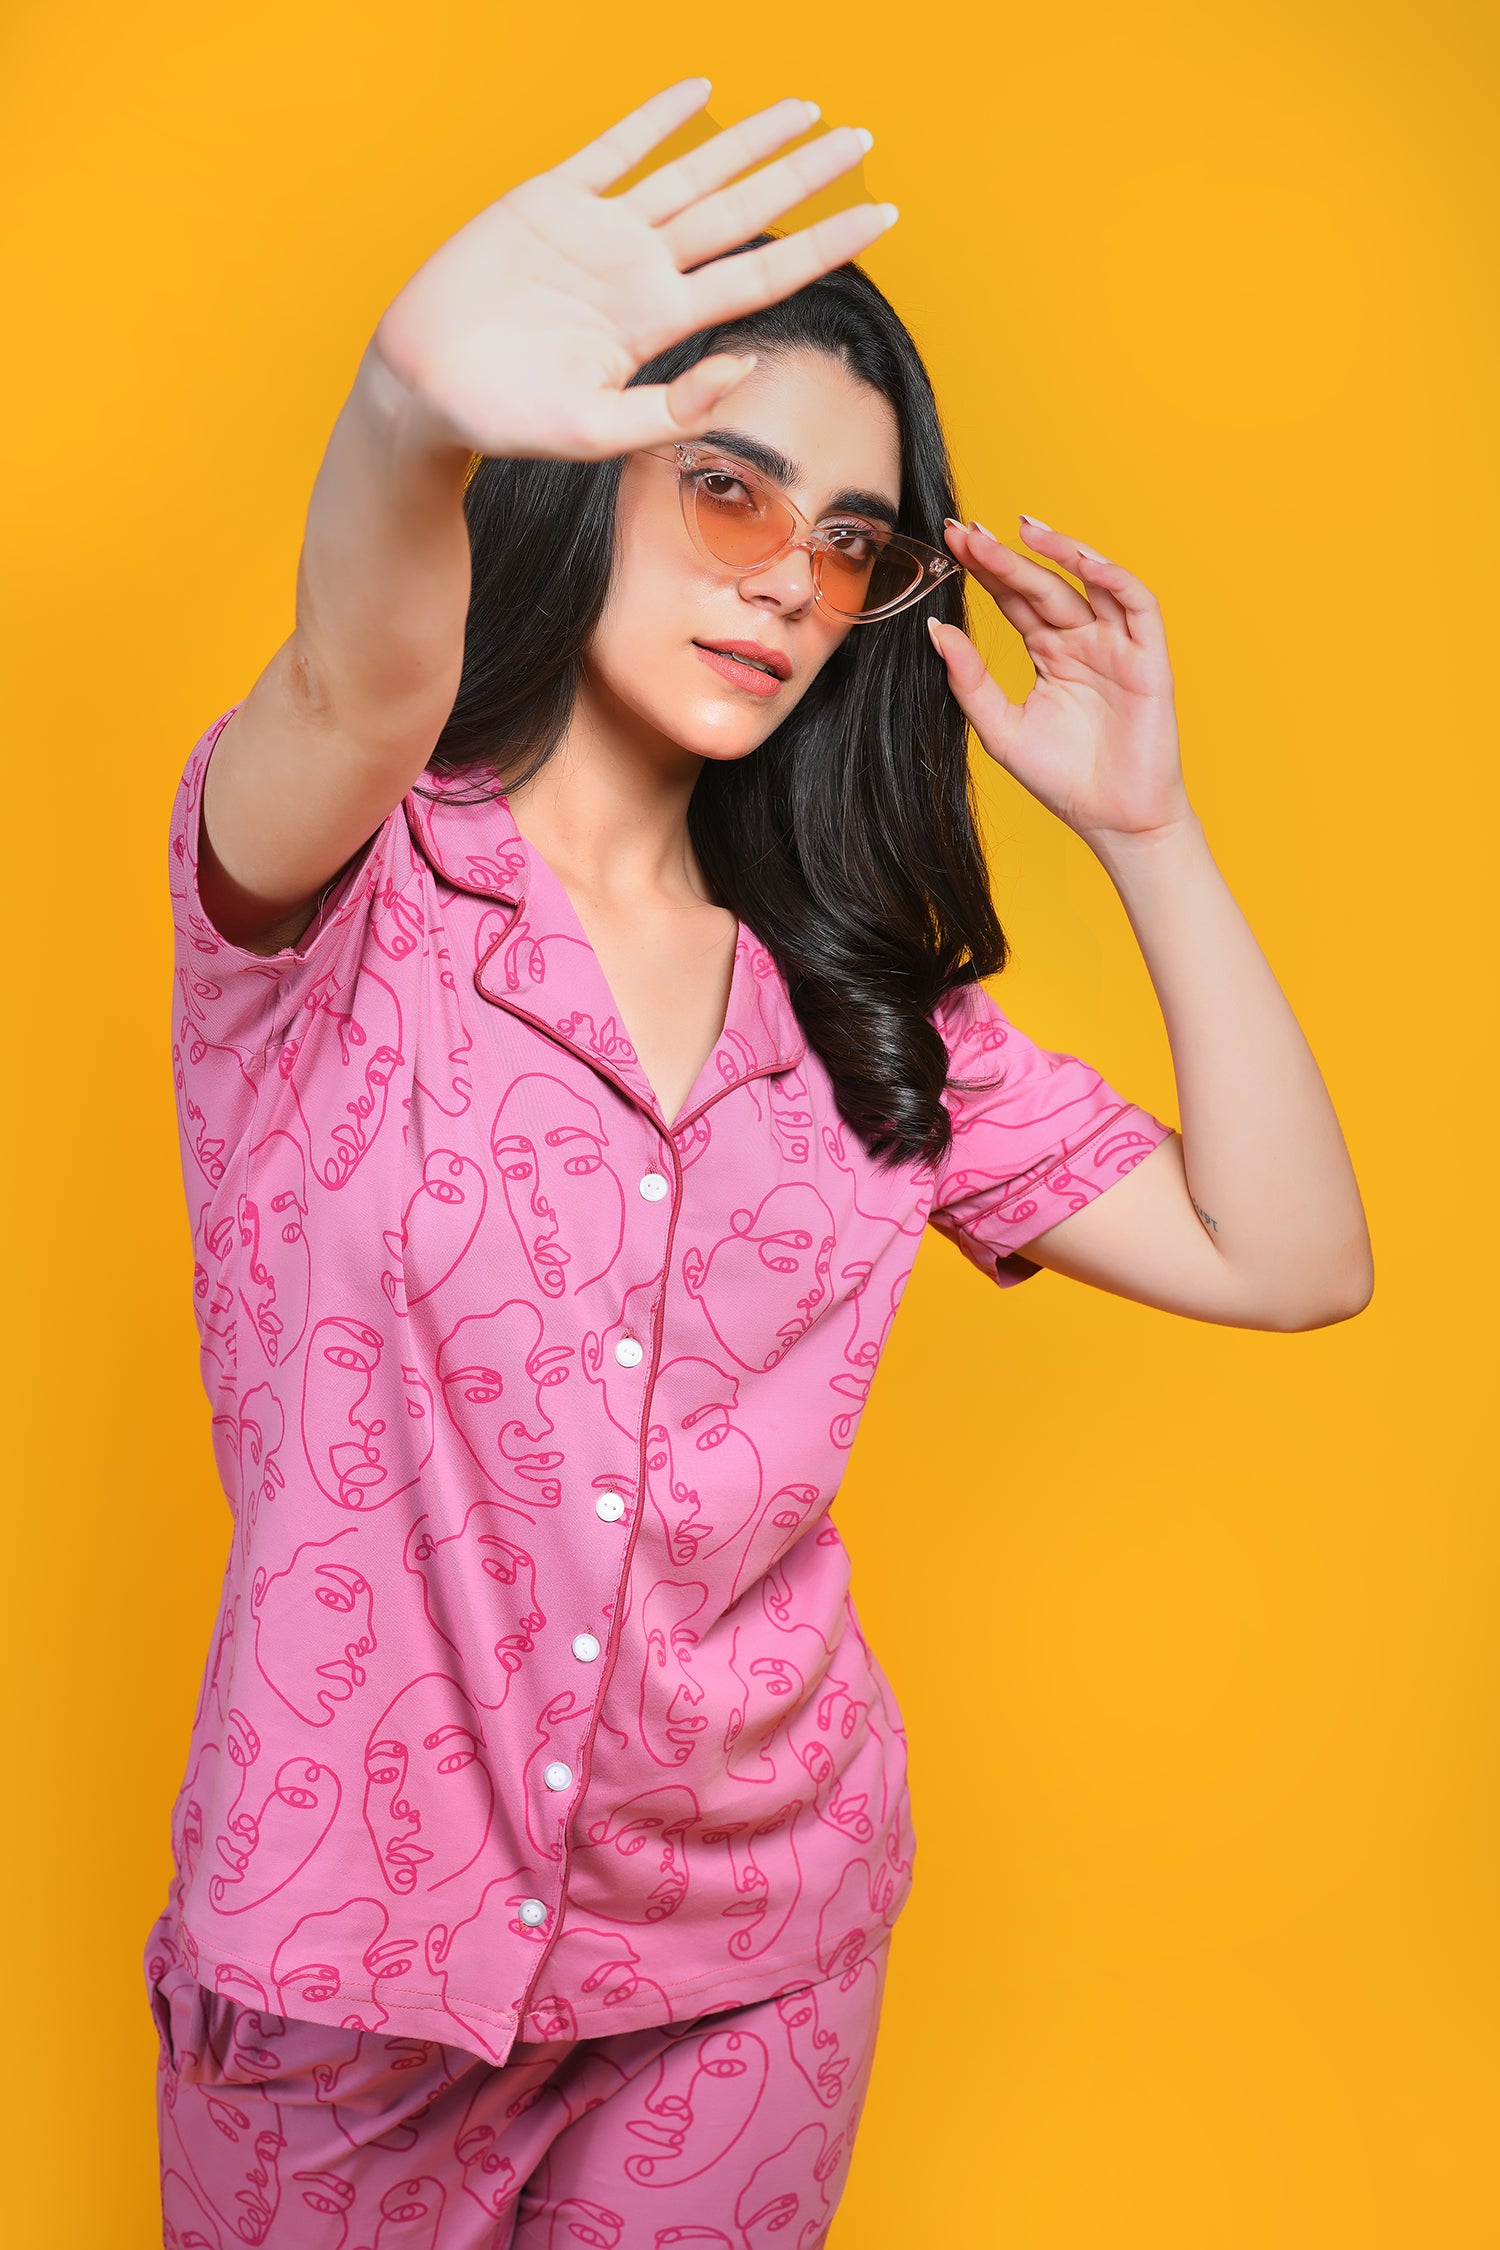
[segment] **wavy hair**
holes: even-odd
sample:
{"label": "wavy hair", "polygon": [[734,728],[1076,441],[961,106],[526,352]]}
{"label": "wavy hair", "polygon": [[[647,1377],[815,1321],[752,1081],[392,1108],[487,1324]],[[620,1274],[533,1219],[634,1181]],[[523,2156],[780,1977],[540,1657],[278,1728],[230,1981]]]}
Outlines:
{"label": "wavy hair", "polygon": [[[690,841],[715,899],[750,928],[774,958],[809,1043],[826,1066],[840,1114],[879,1165],[934,1162],[950,1142],[947,1048],[931,1014],[949,990],[1005,968],[1010,950],[995,909],[977,825],[965,722],[925,628],[928,614],[965,626],[964,578],[957,573],[892,620],[850,630],[793,710],[750,755],[703,764],[688,804]],[[616,503],[624,456],[593,462],[485,457],[474,466],[463,497],[473,565],[460,689],[430,763],[446,775],[487,766],[506,788],[533,776],[563,741],[614,565]],[[850,261],[770,307],[691,334],[641,366],[631,383],[667,383],[710,352],[745,347],[766,359],[807,347],[828,353],[889,401],[898,424],[901,468],[899,530],[941,548],[944,517],[958,513],[948,453],[930,380],[910,333],[874,281]],[[738,246],[731,256],[777,238],[768,232]]]}

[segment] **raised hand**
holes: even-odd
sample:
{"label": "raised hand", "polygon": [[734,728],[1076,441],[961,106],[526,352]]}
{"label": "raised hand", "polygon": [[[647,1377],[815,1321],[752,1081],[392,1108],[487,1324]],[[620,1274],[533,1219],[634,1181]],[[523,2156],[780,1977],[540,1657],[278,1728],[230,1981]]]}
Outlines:
{"label": "raised hand", "polygon": [[806,129],[820,113],[810,102],[781,99],[613,197],[603,194],[706,102],[711,84],[695,77],[660,91],[559,165],[518,185],[463,226],[420,267],[382,315],[373,344],[390,369],[474,451],[497,456],[597,459],[704,432],[722,398],[749,368],[739,354],[715,353],[667,386],[625,386],[656,352],[703,328],[769,305],[858,254],[895,219],[893,207],[865,202],[753,251],[723,256],[857,163],[869,143],[864,133],[840,127],[742,179],[736,176]]}
{"label": "raised hand", "polygon": [[950,686],[986,752],[1077,833],[1095,845],[1120,837],[1160,833],[1193,818],[1182,777],[1173,680],[1159,604],[1138,578],[1071,536],[1022,516],[1025,543],[1086,581],[1085,595],[1060,574],[1003,545],[978,523],[947,525],[948,549],[986,590],[1021,636],[1038,676],[1025,702],[1013,704],[995,682],[973,642],[958,628],[932,619],[929,632],[947,667]]}

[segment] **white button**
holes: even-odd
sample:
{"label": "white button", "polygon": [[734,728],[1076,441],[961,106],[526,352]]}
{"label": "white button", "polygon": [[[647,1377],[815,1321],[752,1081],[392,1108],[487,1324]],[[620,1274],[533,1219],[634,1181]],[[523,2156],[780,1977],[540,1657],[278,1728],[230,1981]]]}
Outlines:
{"label": "white button", "polygon": [[581,1661],[591,1662],[597,1659],[601,1652],[601,1643],[592,1633],[584,1632],[574,1636],[571,1646],[574,1657]]}
{"label": "white button", "polygon": [[666,1177],[654,1171],[643,1176],[639,1184],[640,1193],[646,1200],[654,1202],[664,1199],[670,1192],[670,1183]]}
{"label": "white button", "polygon": [[644,1349],[639,1340],[631,1336],[623,1336],[616,1342],[615,1355],[617,1360],[622,1366],[633,1367],[639,1365],[644,1356]]}
{"label": "white button", "polygon": [[546,1787],[552,1791],[561,1791],[570,1787],[573,1777],[571,1766],[561,1761],[554,1761],[545,1767],[543,1777]]}
{"label": "white button", "polygon": [[522,1900],[518,1909],[519,1920],[527,1927],[537,1927],[548,1919],[548,1909],[545,1901],[535,1898]]}
{"label": "white button", "polygon": [[619,1521],[625,1512],[626,1504],[621,1494],[611,1491],[602,1493],[596,1499],[596,1513],[601,1520],[608,1522]]}

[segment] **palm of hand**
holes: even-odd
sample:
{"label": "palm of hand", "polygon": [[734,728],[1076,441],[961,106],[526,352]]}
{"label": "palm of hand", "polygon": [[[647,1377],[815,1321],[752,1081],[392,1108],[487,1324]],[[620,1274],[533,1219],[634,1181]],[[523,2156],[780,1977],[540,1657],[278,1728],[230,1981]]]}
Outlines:
{"label": "palm of hand", "polygon": [[623,200],[597,197],[550,173],[524,182],[465,226],[430,259],[404,294],[403,317],[421,335],[420,364],[400,368],[481,452],[551,455],[571,437],[581,453],[613,451],[611,405],[638,366],[694,326],[688,284],[671,255],[667,240]]}
{"label": "palm of hand", "polygon": [[564,162],[510,190],[443,243],[391,302],[376,330],[376,347],[396,377],[475,451],[498,455],[598,459],[701,432],[749,363],[733,353],[708,354],[667,385],[631,384],[637,369],[670,344],[766,307],[856,255],[892,222],[892,207],[862,203],[748,251],[738,248],[860,160],[870,136],[841,127],[740,179],[736,175],[805,129],[818,111],[796,99],[777,102],[616,194],[603,194],[703,104],[708,82],[688,79],[653,97]]}

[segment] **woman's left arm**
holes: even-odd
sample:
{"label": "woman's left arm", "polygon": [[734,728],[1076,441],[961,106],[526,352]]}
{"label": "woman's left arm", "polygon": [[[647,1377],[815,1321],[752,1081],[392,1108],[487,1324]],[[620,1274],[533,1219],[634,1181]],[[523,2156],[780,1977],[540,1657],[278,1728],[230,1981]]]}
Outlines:
{"label": "woman's left arm", "polygon": [[1361,1199],[1336,1114],[1302,1029],[1214,859],[1183,782],[1170,662],[1158,602],[1135,576],[1078,541],[1023,516],[1025,542],[1085,581],[1086,596],[1059,574],[1004,546],[980,526],[949,523],[948,546],[1022,636],[1038,677],[1024,704],[1010,703],[964,632],[932,620],[929,627],[955,695],[986,752],[1087,842],[1118,888],[1161,1006],[1174,1066],[1182,1126],[1119,1183],[1023,1247],[1028,1260],[1120,1295],[1206,1321],[1263,1329],[1306,1329],[1350,1318],[1370,1301],[1374,1264]]}

